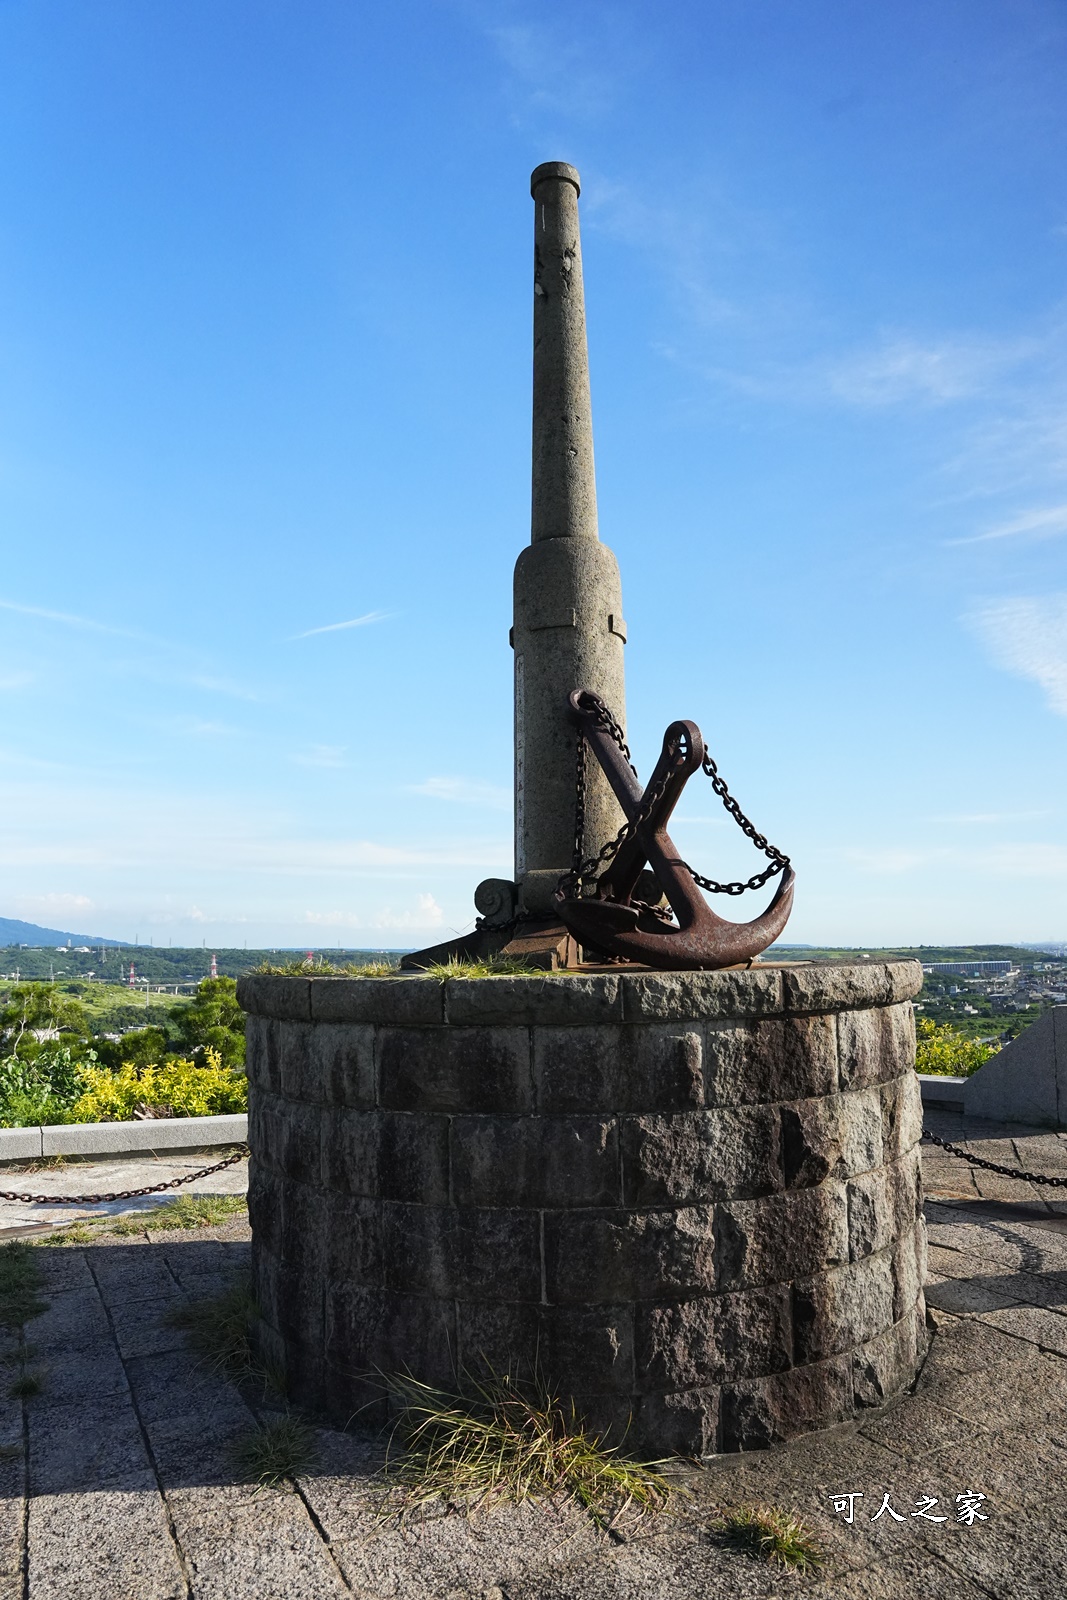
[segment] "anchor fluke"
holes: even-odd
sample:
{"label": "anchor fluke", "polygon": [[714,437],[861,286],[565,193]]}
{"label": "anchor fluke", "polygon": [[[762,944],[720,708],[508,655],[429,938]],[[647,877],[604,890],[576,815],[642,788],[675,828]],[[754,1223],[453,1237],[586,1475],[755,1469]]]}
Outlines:
{"label": "anchor fluke", "polygon": [[[561,920],[583,945],[632,961],[656,967],[708,970],[750,961],[781,936],[792,908],[795,875],[787,858],[767,843],[737,808],[706,754],[699,728],[693,722],[677,721],[666,729],[661,755],[647,787],[642,790],[618,725],[604,701],[589,691],[576,691],[569,696],[569,708],[580,734],[577,826],[574,867],[561,880],[557,895]],[[771,859],[772,866],[745,884],[718,885],[697,876],[680,855],[665,829],[689,776],[702,766],[715,778],[717,791],[742,827]],[[585,750],[591,750],[620,803],[627,823],[593,861],[581,860],[582,804]],[[780,873],[782,877],[769,907],[751,922],[735,923],[716,915],[701,893],[701,885],[732,894],[761,884]],[[669,915],[660,906],[634,899],[635,887],[647,861],[670,908]],[[595,893],[584,896],[582,889],[595,880]]]}

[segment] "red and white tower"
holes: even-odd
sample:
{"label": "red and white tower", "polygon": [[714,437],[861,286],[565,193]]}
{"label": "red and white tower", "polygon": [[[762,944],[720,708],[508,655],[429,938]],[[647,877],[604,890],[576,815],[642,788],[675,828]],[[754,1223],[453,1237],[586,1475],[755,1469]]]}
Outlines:
{"label": "red and white tower", "polygon": [[210,977],[214,979],[218,977],[216,954],[214,952],[211,957],[210,972]]}
{"label": "red and white tower", "polygon": [[128,983],[129,987],[134,988],[136,983],[134,963],[131,962],[129,970]]}

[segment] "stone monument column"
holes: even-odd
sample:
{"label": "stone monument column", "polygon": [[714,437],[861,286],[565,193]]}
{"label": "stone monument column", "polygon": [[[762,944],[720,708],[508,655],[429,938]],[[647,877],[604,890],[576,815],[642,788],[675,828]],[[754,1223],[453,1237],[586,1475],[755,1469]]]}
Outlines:
{"label": "stone monument column", "polygon": [[[535,211],[532,524],[530,545],[520,554],[514,573],[515,729],[515,874],[521,909],[550,916],[557,910],[552,898],[560,875],[570,867],[574,845],[576,732],[568,716],[567,697],[573,689],[589,689],[600,695],[625,727],[623,646],[626,638],[618,566],[612,551],[599,541],[578,207],[578,172],[564,162],[538,165],[530,178]],[[593,856],[625,820],[598,763],[588,761],[583,854]]]}

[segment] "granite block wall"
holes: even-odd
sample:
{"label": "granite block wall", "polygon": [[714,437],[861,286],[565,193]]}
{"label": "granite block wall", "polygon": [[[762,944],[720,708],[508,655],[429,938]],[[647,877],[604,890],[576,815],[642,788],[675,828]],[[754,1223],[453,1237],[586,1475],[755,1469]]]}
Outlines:
{"label": "granite block wall", "polygon": [[402,1369],[449,1387],[486,1367],[542,1376],[600,1427],[639,1451],[696,1454],[762,1447],[882,1403],[909,1383],[925,1350],[919,1099],[911,999],[922,981],[916,962],[771,966],[717,973],[612,972],[489,979],[248,977],[238,991],[248,1017],[250,1191],[254,1268],[266,1348],[285,1365],[294,1397],[340,1422],[383,1414],[376,1372]]}

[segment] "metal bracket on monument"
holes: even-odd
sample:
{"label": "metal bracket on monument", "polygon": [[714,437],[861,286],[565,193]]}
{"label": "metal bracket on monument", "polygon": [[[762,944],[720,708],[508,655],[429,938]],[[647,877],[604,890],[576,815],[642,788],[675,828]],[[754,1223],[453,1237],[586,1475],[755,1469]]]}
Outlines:
{"label": "metal bracket on monument", "polygon": [[[665,828],[689,777],[704,763],[704,742],[698,726],[688,721],[674,721],[665,732],[662,753],[644,792],[622,749],[586,695],[578,690],[569,696],[570,713],[604,772],[628,822],[606,869],[597,880],[595,898],[560,895],[560,918],[582,944],[642,964],[663,968],[714,969],[750,961],[780,936],[791,912],[795,875],[787,865],[771,904],[758,918],[744,924],[727,921],[711,910]],[[647,860],[676,920],[674,924],[661,920],[652,910],[632,903],[635,887]]]}

